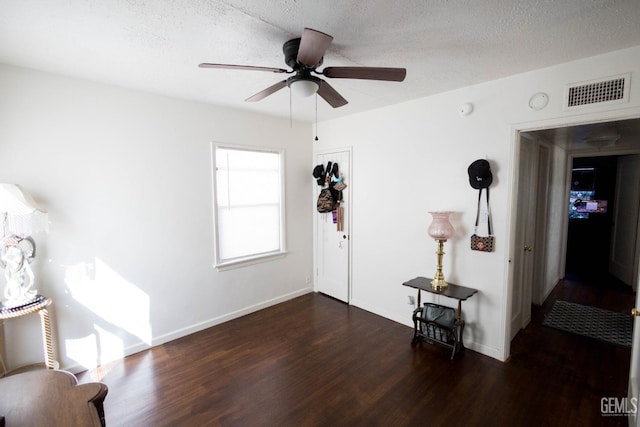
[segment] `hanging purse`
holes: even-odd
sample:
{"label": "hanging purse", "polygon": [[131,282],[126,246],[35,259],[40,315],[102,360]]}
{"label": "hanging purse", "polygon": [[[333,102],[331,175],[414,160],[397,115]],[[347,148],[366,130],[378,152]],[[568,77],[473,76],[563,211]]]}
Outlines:
{"label": "hanging purse", "polygon": [[334,211],[336,207],[336,202],[329,188],[323,188],[320,193],[317,200],[317,211],[320,213],[326,213]]}
{"label": "hanging purse", "polygon": [[494,252],[494,237],[492,234],[492,228],[491,213],[489,203],[489,187],[486,188],[487,209],[488,213],[487,220],[487,224],[488,236],[477,236],[477,230],[479,223],[480,207],[481,195],[484,188],[479,188],[477,212],[474,233],[471,237],[471,241],[470,244],[471,250],[486,252]]}
{"label": "hanging purse", "polygon": [[326,187],[321,190],[318,196],[317,203],[317,211],[320,213],[325,213],[332,212],[336,209],[338,202],[334,196],[333,192],[329,184],[331,183],[330,176],[332,170],[333,164],[331,161],[329,161],[325,170],[323,176],[319,177],[318,182],[322,181]]}

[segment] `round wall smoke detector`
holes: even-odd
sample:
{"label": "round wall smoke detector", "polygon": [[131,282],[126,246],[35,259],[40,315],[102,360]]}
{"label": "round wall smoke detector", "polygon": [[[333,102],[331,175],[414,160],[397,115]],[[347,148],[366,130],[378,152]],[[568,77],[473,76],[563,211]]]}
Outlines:
{"label": "round wall smoke detector", "polygon": [[530,109],[535,110],[540,110],[544,108],[548,105],[549,99],[547,94],[543,92],[539,92],[533,95],[532,95],[529,101],[528,105]]}
{"label": "round wall smoke detector", "polygon": [[473,111],[473,104],[471,103],[464,103],[460,106],[460,110],[459,111],[461,116],[466,116],[470,115]]}

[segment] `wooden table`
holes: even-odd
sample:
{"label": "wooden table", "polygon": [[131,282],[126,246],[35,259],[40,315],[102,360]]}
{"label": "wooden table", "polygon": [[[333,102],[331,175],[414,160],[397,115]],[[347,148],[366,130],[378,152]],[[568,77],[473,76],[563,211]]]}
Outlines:
{"label": "wooden table", "polygon": [[[34,313],[39,313],[41,321],[41,325],[42,337],[45,361],[45,364],[48,369],[56,369],[56,364],[53,353],[52,338],[48,308],[52,301],[50,298],[38,295],[33,301],[24,305],[12,308],[0,308],[0,323],[6,319],[16,318]],[[6,373],[1,372],[0,377]]]}
{"label": "wooden table", "polygon": [[467,299],[479,291],[478,290],[449,283],[447,287],[439,290],[434,289],[431,285],[432,278],[417,277],[404,283],[402,285],[418,289],[417,302],[417,306],[420,307],[421,303],[421,291],[425,291],[434,294],[441,295],[458,300],[457,314],[458,320],[462,320],[461,302]]}
{"label": "wooden table", "polygon": [[105,427],[103,403],[108,391],[107,387],[104,383],[95,382],[78,385],[76,377],[69,372],[57,370],[40,369],[8,376],[0,379],[0,416],[5,416],[5,427],[56,426],[65,427],[70,426]]}
{"label": "wooden table", "polygon": [[[418,290],[417,301],[417,307],[413,313],[414,331],[413,343],[422,340],[446,345],[452,349],[452,359],[459,353],[464,350],[463,339],[464,321],[462,318],[462,311],[461,307],[462,301],[466,300],[479,291],[475,289],[461,286],[449,283],[447,287],[435,290],[431,284],[432,278],[417,277],[402,284],[408,287],[414,288]],[[448,343],[432,339],[420,331],[419,324],[433,323],[437,324],[437,322],[431,322],[421,316],[421,291],[425,291],[437,295],[441,295],[458,300],[455,327],[440,325],[436,325],[442,329],[449,330],[453,335],[453,344]]]}

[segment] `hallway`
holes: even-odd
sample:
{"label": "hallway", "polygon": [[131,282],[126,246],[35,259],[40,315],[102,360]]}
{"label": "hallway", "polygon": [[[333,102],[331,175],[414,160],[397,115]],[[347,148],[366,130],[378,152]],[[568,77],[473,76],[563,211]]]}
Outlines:
{"label": "hallway", "polygon": [[[543,326],[544,316],[548,314],[557,299],[618,312],[629,313],[635,302],[635,294],[630,287],[614,278],[610,277],[591,280],[576,273],[568,272],[566,278],[558,283],[542,306],[532,306],[532,320],[528,327],[520,331],[511,344],[512,353],[510,363],[525,366],[540,374],[533,379],[540,384],[531,384],[532,387],[546,388],[550,377],[560,378],[567,387],[575,387],[580,383],[585,395],[580,401],[594,402],[606,397],[625,398],[627,391],[631,351],[630,347],[622,347]],[[602,419],[609,425],[613,424],[626,425],[626,417],[610,417]],[[581,402],[567,402],[567,405],[579,405]],[[560,396],[563,390],[558,390]]]}

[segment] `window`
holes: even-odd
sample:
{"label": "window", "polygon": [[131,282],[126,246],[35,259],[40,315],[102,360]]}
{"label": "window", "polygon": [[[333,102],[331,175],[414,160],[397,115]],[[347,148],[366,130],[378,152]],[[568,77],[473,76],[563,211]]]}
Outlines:
{"label": "window", "polygon": [[280,150],[273,150],[235,147],[216,145],[213,151],[215,169],[214,178],[214,193],[216,252],[216,263],[218,267],[275,255],[285,253],[284,242],[283,163],[284,153]]}

